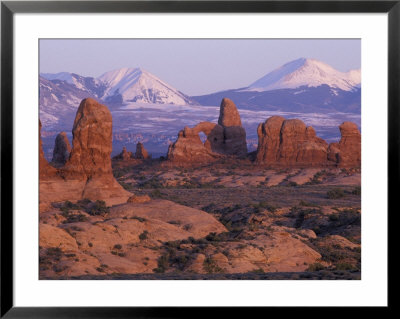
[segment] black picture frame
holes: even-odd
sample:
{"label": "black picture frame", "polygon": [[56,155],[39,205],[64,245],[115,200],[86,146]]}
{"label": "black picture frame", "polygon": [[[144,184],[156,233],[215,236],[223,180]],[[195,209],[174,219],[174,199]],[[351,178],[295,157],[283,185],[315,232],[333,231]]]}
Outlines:
{"label": "black picture frame", "polygon": [[[183,317],[188,318],[201,315],[226,316],[228,310],[224,308],[199,308],[195,309],[188,307],[147,308],[139,307],[69,307],[61,308],[40,307],[26,308],[14,306],[13,297],[13,154],[13,17],[15,13],[120,13],[133,12],[190,13],[239,12],[254,13],[258,12],[283,13],[388,13],[388,163],[388,172],[381,172],[388,175],[388,218],[392,219],[389,213],[395,214],[400,212],[397,187],[399,183],[400,143],[400,81],[400,1],[368,1],[359,1],[1,1],[1,221],[1,317],[12,318],[128,318],[136,317],[145,318],[172,318]],[[249,311],[255,309],[239,308],[234,310],[236,315],[249,316]],[[293,307],[289,309],[299,315],[310,309]],[[389,307],[379,308],[386,310],[390,309],[392,295],[389,295],[388,303]],[[394,224],[389,222],[389,246],[390,248],[390,237],[393,233],[390,229]],[[335,313],[338,309],[332,309]]]}

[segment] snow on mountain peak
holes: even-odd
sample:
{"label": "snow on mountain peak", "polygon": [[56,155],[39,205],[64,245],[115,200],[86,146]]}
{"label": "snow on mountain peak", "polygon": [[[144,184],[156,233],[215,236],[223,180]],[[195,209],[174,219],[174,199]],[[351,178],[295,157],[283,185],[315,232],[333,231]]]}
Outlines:
{"label": "snow on mountain peak", "polygon": [[251,84],[247,90],[254,91],[266,91],[278,89],[295,88],[303,86],[316,87],[323,85],[327,85],[331,87],[349,91],[360,85],[361,81],[361,70],[352,70],[348,72],[340,72],[329,65],[323,62],[313,59],[300,58],[285,64],[269,73],[255,82]]}
{"label": "snow on mountain peak", "polygon": [[102,74],[98,79],[104,83],[107,87],[104,94],[103,99],[111,99],[117,96],[121,97],[123,101],[130,102],[138,102],[145,103],[185,105],[194,103],[185,95],[147,71],[140,68],[122,68]]}

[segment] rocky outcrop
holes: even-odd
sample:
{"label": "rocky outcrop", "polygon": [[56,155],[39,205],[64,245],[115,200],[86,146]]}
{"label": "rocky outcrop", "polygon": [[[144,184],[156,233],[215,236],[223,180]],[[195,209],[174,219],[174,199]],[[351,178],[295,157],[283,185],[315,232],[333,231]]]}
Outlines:
{"label": "rocky outcrop", "polygon": [[127,151],[127,148],[124,146],[120,154],[116,155],[113,159],[127,161],[133,158],[133,156],[132,152]]}
{"label": "rocky outcrop", "polygon": [[361,166],[361,135],[359,130],[356,124],[351,122],[343,122],[339,127],[341,134],[341,138],[339,143],[330,143],[328,150],[328,159],[337,163],[341,167],[357,167]]}
{"label": "rocky outcrop", "polygon": [[242,126],[241,119],[238,111],[236,106],[233,101],[228,98],[223,98],[220,105],[220,113],[218,121],[218,124],[224,127],[238,126]]}
{"label": "rocky outcrop", "polygon": [[273,164],[279,164],[287,166],[294,165],[298,165],[315,166],[327,163],[327,152],[328,144],[322,139],[316,136],[315,130],[311,126],[307,127],[301,120],[295,119],[286,120],[282,117],[278,116],[273,116],[264,123],[259,124],[257,131],[259,140],[256,158],[256,163]]}
{"label": "rocky outcrop", "polygon": [[[57,170],[50,166],[44,158],[42,154],[43,152],[40,145],[40,173],[40,200],[43,204],[57,201],[76,200],[87,198],[93,200],[104,200],[109,204],[124,203],[132,194],[123,189],[113,176],[111,164],[112,138],[112,119],[111,114],[107,107],[98,103],[93,99],[89,98],[82,101],[77,111],[72,133],[73,135],[73,145],[70,156],[65,165]],[[49,167],[58,174],[52,174],[47,171]]]}
{"label": "rocky outcrop", "polygon": [[111,162],[112,140],[112,117],[110,112],[107,107],[90,98],[82,100],[77,111],[72,131],[73,137],[73,146],[70,157],[65,166],[65,171],[66,175],[85,179],[89,179],[99,175],[107,175],[112,174]]}
{"label": "rocky outcrop", "polygon": [[65,164],[69,157],[71,151],[71,147],[66,134],[65,132],[60,132],[57,136],[55,140],[55,144],[53,152],[53,155],[51,163],[55,166],[62,166]]}
{"label": "rocky outcrop", "polygon": [[[193,128],[186,127],[179,132],[176,142],[170,145],[167,156],[168,160],[177,163],[201,163],[213,161],[219,157],[217,153],[216,149],[221,149],[220,144],[223,144],[223,129],[221,126],[208,122],[202,122]],[[204,145],[199,136],[199,132],[203,132],[208,136]],[[215,152],[212,151],[214,148]]]}
{"label": "rocky outcrop", "polygon": [[[207,122],[202,122],[192,128],[186,127],[179,132],[177,141],[170,145],[167,157],[169,161],[184,163],[200,163],[209,162],[225,156],[245,157],[247,155],[246,132],[242,126],[239,113],[235,105],[230,99],[224,98],[221,103],[218,124]],[[198,135],[202,131],[206,136],[206,141],[203,143]]]}
{"label": "rocky outcrop", "polygon": [[148,159],[149,157],[149,155],[147,151],[144,147],[144,145],[140,142],[138,142],[136,146],[135,158],[138,159]]}

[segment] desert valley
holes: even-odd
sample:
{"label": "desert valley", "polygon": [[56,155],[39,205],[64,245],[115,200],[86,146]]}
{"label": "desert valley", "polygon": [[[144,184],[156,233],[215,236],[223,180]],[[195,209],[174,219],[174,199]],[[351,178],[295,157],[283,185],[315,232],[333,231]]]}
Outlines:
{"label": "desert valley", "polygon": [[[125,148],[120,154],[111,158],[113,121],[109,108],[88,97],[81,102],[74,120],[72,148],[63,132],[56,137],[52,163],[46,161],[40,140],[40,279],[311,279],[359,279],[361,266],[360,195],[361,135],[355,123],[345,122],[340,125],[341,141],[329,144],[317,136],[314,129],[297,119],[288,120],[278,116],[269,117],[257,127],[258,145],[256,152],[247,152],[246,137],[237,108],[232,100],[225,98],[221,101],[218,123],[202,122],[192,128],[186,127],[179,132],[176,141],[170,145],[165,157],[152,159],[140,142],[133,153]],[[199,132],[206,134],[205,143],[200,139]]]}

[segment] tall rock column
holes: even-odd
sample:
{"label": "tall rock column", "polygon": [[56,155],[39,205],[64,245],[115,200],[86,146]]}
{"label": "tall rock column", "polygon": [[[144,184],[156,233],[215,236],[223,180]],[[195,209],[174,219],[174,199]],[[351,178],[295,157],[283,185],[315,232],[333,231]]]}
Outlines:
{"label": "tall rock column", "polygon": [[220,113],[218,121],[218,124],[223,127],[224,131],[223,154],[228,155],[234,155],[240,157],[245,157],[247,154],[246,131],[242,126],[240,115],[234,102],[228,98],[224,98],[221,102],[220,109]]}
{"label": "tall rock column", "polygon": [[343,122],[339,127],[341,134],[341,140],[337,143],[330,143],[328,151],[328,156],[329,160],[334,161],[341,167],[357,167],[361,166],[361,134],[356,124],[352,122]]}
{"label": "tall rock column", "polygon": [[70,157],[65,166],[66,175],[87,178],[91,178],[97,175],[112,175],[111,159],[112,143],[112,117],[110,112],[107,107],[90,98],[82,100],[77,111],[72,131],[73,137],[73,146]]}
{"label": "tall rock column", "polygon": [[69,157],[71,151],[71,147],[65,132],[60,132],[57,136],[55,140],[55,144],[53,152],[52,163],[52,164],[61,166],[65,164]]}

